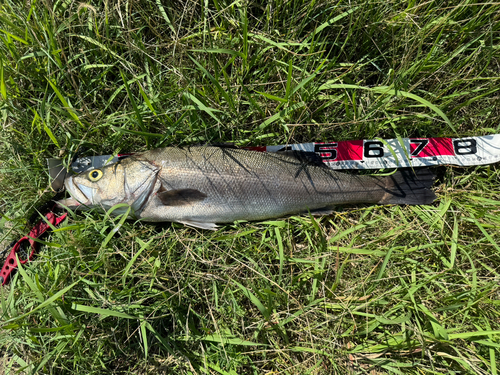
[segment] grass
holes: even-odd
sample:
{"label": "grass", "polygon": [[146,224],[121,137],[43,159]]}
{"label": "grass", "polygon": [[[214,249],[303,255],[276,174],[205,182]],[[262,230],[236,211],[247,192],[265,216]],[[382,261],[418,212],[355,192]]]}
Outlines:
{"label": "grass", "polygon": [[[413,207],[349,206],[323,218],[299,216],[264,222],[227,225],[214,233],[171,224],[154,225],[106,217],[96,212],[72,214],[67,222],[52,233],[34,261],[22,266],[8,286],[0,289],[2,367],[3,373],[92,374],[328,374],[497,374],[500,355],[500,171],[497,164],[472,168],[438,167],[437,202],[430,206]],[[138,151],[163,146],[218,142],[257,145],[374,138],[483,135],[500,132],[500,4],[492,2],[430,0],[426,2],[357,0],[349,2],[274,0],[269,2],[212,0],[168,3],[163,1],[107,2],[32,1],[22,3],[6,0],[0,6],[0,128],[1,241],[7,243],[27,233],[28,219],[38,206],[51,197],[45,158],[59,156],[68,163],[73,156]]]}

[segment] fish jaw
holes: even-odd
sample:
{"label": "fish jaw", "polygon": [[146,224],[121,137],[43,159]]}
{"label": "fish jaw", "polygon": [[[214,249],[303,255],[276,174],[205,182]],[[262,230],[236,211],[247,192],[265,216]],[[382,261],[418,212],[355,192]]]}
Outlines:
{"label": "fish jaw", "polygon": [[[148,162],[140,161],[131,158],[123,163],[117,163],[104,168],[102,170],[103,175],[101,179],[93,182],[89,181],[88,175],[91,171],[86,172],[66,178],[63,185],[72,197],[56,202],[63,208],[77,209],[88,209],[96,207],[104,211],[106,211],[118,204],[128,204],[134,213],[140,213],[153,192],[159,188],[159,182],[157,182],[157,176],[159,168],[153,165]],[[122,213],[119,209],[113,211],[113,215],[118,215]]]}
{"label": "fish jaw", "polygon": [[91,206],[93,198],[94,193],[94,189],[88,187],[80,184],[74,184],[73,176],[66,178],[64,184],[66,189],[70,194],[72,198],[69,198],[57,201],[57,204],[62,207],[66,207],[72,209],[77,208],[81,206]]}

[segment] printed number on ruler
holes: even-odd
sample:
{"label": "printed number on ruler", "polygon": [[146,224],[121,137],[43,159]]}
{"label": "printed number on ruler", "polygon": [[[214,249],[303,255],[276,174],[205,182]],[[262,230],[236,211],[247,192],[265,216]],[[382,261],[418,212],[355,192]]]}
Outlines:
{"label": "printed number on ruler", "polygon": [[[324,162],[330,162],[352,160],[362,160],[365,158],[383,158],[389,151],[384,148],[384,143],[380,141],[343,141],[344,142],[326,143],[314,143],[314,150]],[[430,157],[448,155],[472,155],[477,153],[477,143],[475,139],[459,139],[453,140],[449,138],[428,138],[426,139],[409,139],[409,149],[406,150],[411,158],[424,157]],[[361,148],[361,142],[363,143]]]}

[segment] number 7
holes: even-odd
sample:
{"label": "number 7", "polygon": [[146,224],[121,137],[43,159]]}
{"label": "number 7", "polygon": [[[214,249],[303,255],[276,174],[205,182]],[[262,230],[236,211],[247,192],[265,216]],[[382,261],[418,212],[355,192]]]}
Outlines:
{"label": "number 7", "polygon": [[410,144],[418,144],[418,146],[412,151],[410,155],[415,157],[426,147],[429,142],[429,140],[427,139],[410,139]]}

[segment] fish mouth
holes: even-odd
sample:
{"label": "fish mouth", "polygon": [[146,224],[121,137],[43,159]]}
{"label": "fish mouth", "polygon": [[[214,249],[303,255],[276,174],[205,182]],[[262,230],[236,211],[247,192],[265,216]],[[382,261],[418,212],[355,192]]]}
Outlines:
{"label": "fish mouth", "polygon": [[81,206],[91,206],[93,202],[94,190],[96,190],[84,185],[73,182],[73,177],[67,177],[64,183],[64,186],[71,196],[71,198],[69,198],[57,201],[58,206],[64,206],[72,209],[77,208]]}

